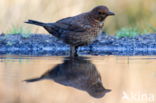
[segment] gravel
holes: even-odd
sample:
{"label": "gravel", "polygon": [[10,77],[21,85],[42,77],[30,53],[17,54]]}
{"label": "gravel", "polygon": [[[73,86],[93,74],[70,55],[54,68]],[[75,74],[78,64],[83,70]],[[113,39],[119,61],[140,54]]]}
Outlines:
{"label": "gravel", "polygon": [[[149,34],[139,35],[135,37],[118,37],[104,34],[100,35],[94,43],[87,46],[83,46],[78,49],[78,53],[82,55],[123,55],[127,56],[138,55],[156,55],[156,34]],[[41,34],[31,34],[30,36],[26,37],[25,37],[20,34],[10,34],[6,35],[2,34],[1,36],[0,34],[0,55],[12,54],[13,55],[22,55],[41,56],[53,56],[51,55],[60,56],[64,56],[69,55],[69,45],[65,44],[61,41],[51,35]]]}

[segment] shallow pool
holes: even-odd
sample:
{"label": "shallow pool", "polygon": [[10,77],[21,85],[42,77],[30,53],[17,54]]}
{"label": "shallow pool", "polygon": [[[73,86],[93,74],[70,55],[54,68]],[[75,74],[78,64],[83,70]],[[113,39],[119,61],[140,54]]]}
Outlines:
{"label": "shallow pool", "polygon": [[52,56],[48,57],[41,57],[7,56],[0,56],[0,103],[155,103],[156,101],[156,57],[152,56],[135,56],[131,57],[123,56],[92,56],[75,58],[59,57]]}

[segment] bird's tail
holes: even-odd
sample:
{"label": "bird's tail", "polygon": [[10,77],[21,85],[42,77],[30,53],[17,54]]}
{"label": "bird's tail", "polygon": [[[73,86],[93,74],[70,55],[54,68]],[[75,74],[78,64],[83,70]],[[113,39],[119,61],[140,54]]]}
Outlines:
{"label": "bird's tail", "polygon": [[29,20],[24,23],[32,24],[40,26],[46,26],[46,23],[41,22],[33,20]]}

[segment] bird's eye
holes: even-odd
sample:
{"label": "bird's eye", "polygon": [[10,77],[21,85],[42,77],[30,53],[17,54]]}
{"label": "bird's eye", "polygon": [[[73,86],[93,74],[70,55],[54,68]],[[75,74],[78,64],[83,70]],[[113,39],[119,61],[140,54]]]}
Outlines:
{"label": "bird's eye", "polygon": [[102,12],[98,12],[99,15],[102,15],[104,13]]}

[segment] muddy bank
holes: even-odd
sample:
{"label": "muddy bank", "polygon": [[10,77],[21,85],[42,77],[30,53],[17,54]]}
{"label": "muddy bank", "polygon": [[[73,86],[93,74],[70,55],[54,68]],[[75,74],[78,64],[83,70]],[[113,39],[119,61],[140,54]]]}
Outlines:
{"label": "muddy bank", "polygon": [[[102,34],[93,44],[86,46],[81,47],[78,49],[78,53],[82,55],[156,55],[156,34],[147,34],[141,35],[134,37],[124,37],[120,38],[115,36],[109,36],[111,35]],[[36,56],[55,55],[59,55],[63,56],[68,55],[69,51],[69,46],[65,44],[61,41],[57,39],[51,35],[39,34],[32,34],[27,37],[20,34],[15,34],[9,35],[11,34],[7,35],[0,35],[0,55],[10,54],[17,55],[29,55]]]}

